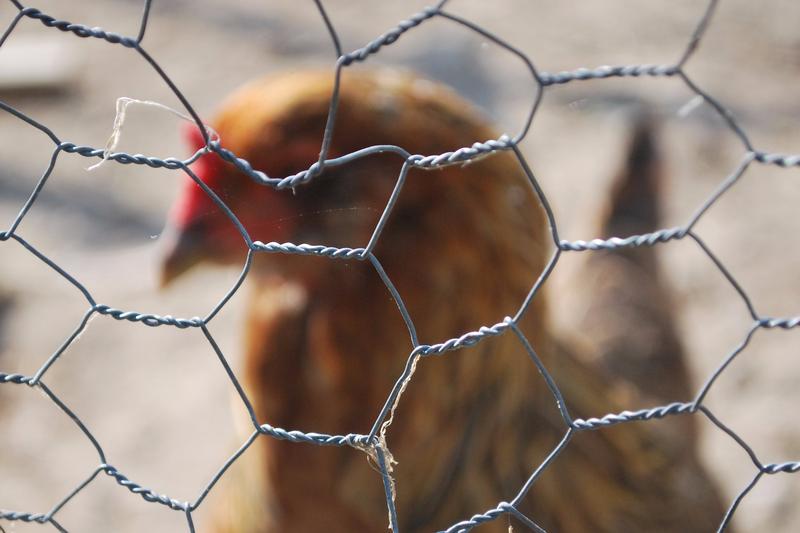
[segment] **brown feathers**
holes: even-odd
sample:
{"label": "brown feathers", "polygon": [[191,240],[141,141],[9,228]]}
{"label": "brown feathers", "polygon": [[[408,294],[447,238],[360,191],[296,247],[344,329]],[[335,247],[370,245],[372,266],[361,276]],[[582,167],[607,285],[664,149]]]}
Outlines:
{"label": "brown feathers", "polygon": [[[369,262],[258,253],[250,277],[251,305],[244,333],[244,381],[260,422],[283,428],[339,434],[368,432],[414,346],[390,293]],[[402,532],[438,531],[511,499],[568,432],[553,395],[517,336],[509,331],[472,347],[420,360],[385,435],[395,461],[396,503]],[[421,344],[442,342],[515,314],[554,251],[542,206],[515,156],[506,150],[467,164],[435,170],[412,169],[374,252],[408,308]],[[574,433],[565,450],[548,466],[518,508],[550,532],[713,532],[724,514],[716,492],[696,458],[692,431],[667,440],[651,426],[666,422],[627,423],[600,430]],[[358,450],[288,443],[264,437],[243,458],[229,481],[228,503],[219,530],[261,533],[386,531],[387,513],[381,478]],[[261,187],[226,163],[213,175],[200,175],[235,212],[255,240],[365,247],[397,179],[403,161],[394,154],[377,154],[330,168],[294,193]],[[480,113],[449,89],[407,73],[381,70],[344,74],[329,158],[374,145],[398,145],[412,154],[437,154],[497,137]],[[553,373],[573,416],[599,416],[629,407],[613,403],[611,372],[622,368],[625,382],[665,365],[678,367],[672,389],[652,394],[660,403],[676,390],[684,401],[688,382],[670,317],[628,311],[662,296],[652,256],[645,268],[628,278],[625,298],[612,283],[600,300],[607,321],[626,320],[627,329],[650,328],[660,350],[645,358],[623,339],[599,343],[593,358],[571,352],[551,337],[543,291],[537,294],[518,325],[542,362]],[[256,81],[229,97],[213,124],[225,147],[275,178],[307,169],[318,157],[333,83],[330,73],[304,72]],[[178,227],[179,232],[192,232],[193,261],[237,262],[247,250],[225,216],[212,212],[196,227]],[[658,160],[634,142],[634,152],[617,194],[620,204],[654,206]],[[615,275],[613,261],[627,261],[625,253],[605,253],[610,279]],[[507,531],[510,519],[502,517],[479,531]],[[606,227],[611,232],[637,225],[616,225],[622,216],[613,210]],[[658,220],[648,211],[624,210],[635,219]]]}

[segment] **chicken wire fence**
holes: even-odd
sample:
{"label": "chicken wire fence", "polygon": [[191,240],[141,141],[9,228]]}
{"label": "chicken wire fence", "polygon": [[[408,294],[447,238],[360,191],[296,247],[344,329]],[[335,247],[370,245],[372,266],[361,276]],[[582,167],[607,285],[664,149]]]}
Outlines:
{"label": "chicken wire fence", "polygon": [[[395,408],[419,358],[460,350],[497,335],[516,335],[545,380],[564,421],[564,436],[541,464],[536,467],[514,497],[448,527],[446,533],[464,532],[505,515],[512,515],[533,531],[544,531],[535,521],[518,510],[518,505],[549,464],[565,449],[575,434],[619,424],[701,413],[747,452],[755,467],[755,477],[735,496],[718,528],[724,531],[740,503],[764,475],[796,473],[800,468],[800,462],[763,463],[745,440],[720,421],[703,403],[710,389],[729,364],[747,347],[756,330],[774,328],[792,329],[800,324],[800,317],[775,318],[759,315],[742,287],[693,230],[700,217],[733,186],[751,165],[800,166],[800,156],[757,151],[732,114],[716,99],[696,85],[684,70],[710,24],[718,1],[710,0],[678,60],[673,64],[605,66],[552,73],[539,71],[525,54],[498,36],[446,9],[446,0],[411,16],[361,48],[345,53],[321,0],[314,0],[336,51],[335,82],[319,160],[300,173],[283,177],[268,176],[220,145],[221,140],[210,134],[188,100],[143,45],[152,1],[145,0],[138,35],[131,37],[55,18],[34,7],[10,0],[18,11],[0,38],[0,48],[23,19],[37,20],[48,28],[125,47],[144,58],[179,100],[202,133],[205,145],[187,159],[154,157],[77,144],[62,139],[50,128],[1,100],[0,109],[46,134],[55,146],[49,164],[9,228],[0,233],[0,243],[14,241],[82,292],[89,306],[77,328],[33,375],[0,373],[0,384],[18,385],[40,390],[76,425],[98,454],[99,465],[76,487],[46,512],[0,509],[0,520],[48,524],[60,531],[66,530],[58,521],[59,512],[102,473],[112,478],[123,488],[153,504],[160,504],[185,515],[189,531],[194,531],[193,514],[231,465],[260,437],[327,446],[348,446],[363,451],[377,464],[385,492],[390,526],[395,533],[400,531],[394,500],[387,445],[381,430]],[[747,306],[752,322],[738,345],[710,375],[692,402],[677,402],[648,409],[607,414],[599,418],[573,419],[555,381],[517,324],[564,252],[594,251],[654,245],[689,238],[705,253]],[[268,253],[321,256],[332,260],[369,261],[389,291],[414,341],[404,369],[367,434],[352,433],[337,435],[283,429],[257,420],[253,406],[207,326],[242,285],[255,254]],[[526,136],[545,90],[552,86],[580,81],[644,76],[680,79],[698,100],[708,103],[740,140],[743,153],[736,167],[683,225],[639,235],[575,241],[560,240],[552,209],[517,145]],[[96,301],[84,285],[20,235],[18,226],[34,205],[62,153],[114,163],[184,171],[236,225],[249,249],[245,266],[232,287],[206,317],[184,318],[120,309]],[[154,491],[128,477],[107,460],[105,449],[83,422],[46,384],[47,372],[77,338],[94,315],[107,315],[115,319],[152,327],[199,328],[215,352],[247,410],[253,425],[253,433],[220,468],[193,501],[181,501]],[[415,327],[401,297],[373,250],[397,199],[404,177],[412,168],[433,169],[466,162],[501,150],[515,154],[548,217],[555,251],[515,315],[437,344],[425,345],[416,342]],[[327,158],[338,102],[339,76],[346,67],[366,60],[421,25],[438,17],[476,33],[522,60],[537,87],[522,129],[515,135],[504,135],[442,154],[411,154],[399,146],[374,146],[336,158]],[[190,165],[203,155],[213,152],[261,185],[282,191],[313,180],[324,168],[340,165],[380,152],[391,152],[404,161],[394,189],[367,245],[362,248],[342,248],[320,245],[253,241],[228,207],[193,172]]]}

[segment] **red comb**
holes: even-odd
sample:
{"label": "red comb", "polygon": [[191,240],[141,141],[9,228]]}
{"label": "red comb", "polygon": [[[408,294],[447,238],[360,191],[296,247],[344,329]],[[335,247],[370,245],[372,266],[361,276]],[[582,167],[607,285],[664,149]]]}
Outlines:
{"label": "red comb", "polygon": [[[208,153],[201,156],[192,166],[196,174],[207,183],[209,183],[209,179],[213,179],[214,175],[218,172],[223,162],[216,154]],[[206,146],[206,142],[202,132],[195,123],[187,123],[184,127],[184,135],[191,149],[196,150],[202,149]]]}
{"label": "red comb", "polygon": [[201,131],[196,124],[192,122],[184,125],[183,132],[186,140],[193,149],[197,150],[205,146],[206,143]]}
{"label": "red comb", "polygon": [[[211,207],[210,198],[191,180],[186,180],[184,189],[173,209],[172,217],[178,227],[184,227],[197,217],[204,216]],[[214,190],[220,180],[219,175],[223,162],[215,153],[205,153],[189,166],[194,174]],[[195,151],[204,148],[206,144],[203,133],[193,121],[184,125],[182,132],[191,150]]]}

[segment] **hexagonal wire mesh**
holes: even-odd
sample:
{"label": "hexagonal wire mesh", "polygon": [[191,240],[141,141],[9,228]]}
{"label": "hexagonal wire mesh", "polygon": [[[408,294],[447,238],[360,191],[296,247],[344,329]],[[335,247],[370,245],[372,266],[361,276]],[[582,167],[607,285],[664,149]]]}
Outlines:
{"label": "hexagonal wire mesh", "polygon": [[[447,9],[447,0],[413,15],[364,46],[350,52],[343,52],[337,33],[320,0],[315,3],[336,51],[335,74],[336,84],[331,97],[329,118],[318,162],[293,176],[268,176],[220,145],[220,140],[210,136],[189,101],[143,45],[152,1],[145,0],[138,36],[130,37],[54,18],[36,8],[11,0],[18,12],[0,38],[1,47],[24,17],[38,21],[48,28],[126,48],[142,57],[177,97],[204,135],[204,146],[187,159],[153,157],[79,145],[60,138],[57,133],[1,100],[0,108],[46,134],[55,146],[49,164],[14,221],[0,236],[0,242],[14,241],[81,291],[89,307],[76,329],[33,375],[0,373],[0,383],[38,388],[72,421],[95,448],[100,463],[85,479],[46,513],[0,510],[0,519],[51,525],[64,532],[57,519],[59,512],[102,473],[114,479],[118,484],[147,501],[184,513],[190,531],[194,531],[193,514],[226,471],[258,438],[271,438],[327,446],[349,446],[368,454],[378,466],[383,482],[392,531],[400,532],[386,459],[387,443],[380,432],[421,357],[443,354],[480,343],[489,336],[516,335],[544,377],[564,420],[564,437],[510,501],[500,503],[446,529],[447,533],[466,531],[510,513],[533,530],[542,531],[533,518],[523,515],[516,507],[551,461],[567,447],[574,434],[614,425],[696,413],[703,415],[746,451],[756,468],[756,474],[732,502],[719,528],[724,530],[740,502],[765,474],[792,473],[800,471],[800,462],[763,464],[748,443],[716,417],[703,402],[712,386],[736,356],[746,348],[756,330],[774,328],[792,329],[800,323],[800,317],[774,318],[758,314],[747,294],[720,260],[716,258],[693,228],[700,219],[739,179],[750,165],[800,166],[800,156],[758,151],[730,112],[719,101],[696,85],[683,68],[698,48],[715,12],[717,1],[710,1],[678,60],[673,64],[606,66],[554,73],[540,72],[522,51],[476,24]],[[410,169],[435,169],[503,151],[514,153],[548,215],[555,252],[518,310],[502,320],[437,344],[425,345],[416,342],[414,323],[399,294],[373,251],[395,203],[399,187],[388,201],[368,244],[362,248],[340,248],[322,245],[254,241],[227,206],[193,172],[190,165],[204,154],[213,152],[265,187],[288,189],[315,179],[325,167],[343,164],[380,152],[390,152],[404,162],[397,180],[400,184]],[[555,381],[517,325],[528,306],[554,268],[562,253],[651,246],[679,239],[690,239],[705,253],[746,304],[752,321],[741,342],[708,378],[693,401],[672,403],[642,410],[611,413],[599,418],[572,418]],[[254,255],[272,253],[321,256],[332,260],[363,261],[371,264],[395,301],[414,342],[405,367],[367,434],[352,433],[337,435],[288,430],[258,421],[251,403],[207,326],[237,291],[248,274]],[[742,143],[742,155],[737,166],[684,224],[644,234],[602,239],[569,241],[560,239],[554,214],[518,146],[527,135],[546,87],[614,77],[669,77],[679,80],[698,98],[710,105]],[[249,249],[246,264],[233,287],[205,317],[183,318],[124,310],[98,302],[83,284],[23,237],[17,230],[39,197],[59,157],[75,155],[122,165],[138,165],[184,172],[199,185],[238,228]],[[45,384],[46,373],[97,314],[151,327],[198,328],[218,356],[254,423],[252,434],[222,466],[193,501],[181,501],[157,493],[132,480],[107,461],[103,446],[79,417]],[[429,21],[438,17],[478,34],[522,59],[539,89],[520,131],[445,153],[429,155],[410,154],[401,146],[375,146],[334,158],[328,156],[338,97],[341,70],[367,59]]]}

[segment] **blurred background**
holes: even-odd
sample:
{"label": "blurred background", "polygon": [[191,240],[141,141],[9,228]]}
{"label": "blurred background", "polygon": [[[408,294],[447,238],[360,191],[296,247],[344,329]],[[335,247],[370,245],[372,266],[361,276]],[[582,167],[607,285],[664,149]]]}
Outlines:
{"label": "blurred background", "polygon": [[[102,444],[110,463],[136,482],[180,500],[192,500],[239,444],[230,407],[233,388],[200,331],[152,328],[98,316],[46,375],[45,382],[87,425]],[[547,89],[523,149],[554,208],[562,239],[588,241],[627,143],[633,110],[644,105],[659,119],[659,139],[668,175],[664,197],[665,227],[683,224],[736,166],[746,151],[737,137],[707,105],[693,106],[694,94],[677,78],[582,81]],[[183,178],[181,173],[110,163],[88,172],[93,160],[62,154],[40,198],[17,232],[85,285],[97,301],[122,309],[189,317],[207,313],[237,278],[236,269],[200,269],[165,291],[158,291],[156,269],[164,220]],[[313,66],[333,68],[336,53],[313,2],[155,0],[144,45],[205,119],[228,92],[255,76]],[[63,140],[102,148],[110,135],[118,96],[152,100],[179,109],[179,101],[136,52],[96,39],[80,39],[25,18],[0,49],[0,99],[48,126]],[[497,34],[526,53],[541,72],[605,65],[676,63],[706,6],[693,0],[582,2],[452,0],[447,9]],[[693,81],[728,107],[759,150],[800,153],[798,82],[800,75],[800,4],[791,0],[755,1],[722,1],[699,48],[685,69]],[[798,170],[755,165],[701,220],[696,230],[743,287],[761,315],[787,316],[799,314]],[[93,446],[47,397],[24,386],[0,386],[0,509],[46,513],[98,465]],[[752,446],[763,462],[800,460],[800,426],[793,423],[800,398],[797,331],[760,331],[712,389],[706,404]],[[503,131],[514,135],[522,126],[536,90],[522,61],[473,32],[440,18],[418,27],[368,61],[411,68],[452,85],[485,109]],[[32,375],[79,324],[88,306],[81,293],[16,243],[0,244],[0,372]],[[745,335],[750,323],[745,304],[707,257],[689,240],[658,247],[698,388]],[[185,531],[185,517],[162,506],[145,503],[103,474],[57,515],[69,531]],[[54,146],[45,135],[6,112],[0,114],[0,228],[9,226],[47,165]],[[800,521],[800,478],[778,474],[762,480],[737,511],[737,531],[795,532]],[[422,2],[333,1],[325,4],[346,50],[356,49],[427,5]],[[118,149],[148,155],[186,157],[179,119],[163,110],[141,107],[130,109]],[[127,35],[137,35],[143,0],[38,1],[30,5],[54,17]],[[703,418],[702,453],[730,501],[757,472],[742,449]],[[569,333],[581,312],[581,281],[572,277],[586,254],[564,254],[548,286],[559,327]],[[239,293],[209,327],[225,354],[236,368],[243,296]],[[0,5],[0,27],[10,22],[18,10],[9,3]],[[3,521],[6,531],[26,531],[45,526]],[[195,524],[202,532],[208,505],[199,510]]]}

